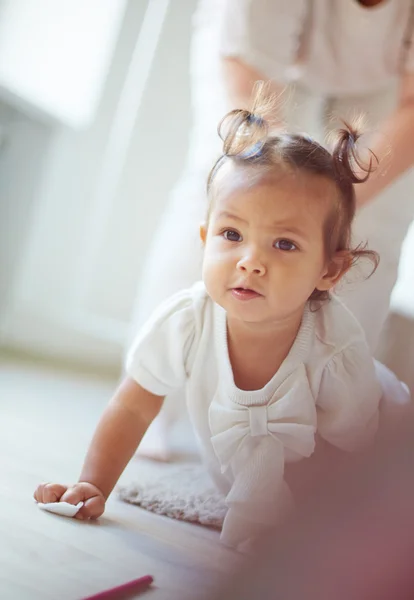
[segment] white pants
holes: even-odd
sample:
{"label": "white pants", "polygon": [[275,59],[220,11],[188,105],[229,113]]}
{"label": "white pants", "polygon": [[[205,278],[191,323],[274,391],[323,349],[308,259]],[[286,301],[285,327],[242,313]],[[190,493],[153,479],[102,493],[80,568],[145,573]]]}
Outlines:
{"label": "white pants", "polygon": [[[229,108],[226,103],[219,60],[208,50],[215,46],[214,31],[206,29],[195,36],[192,49],[192,81],[193,127],[185,170],[171,195],[148,257],[146,267],[139,289],[134,324],[134,331],[147,318],[156,305],[175,292],[194,283],[201,275],[202,250],[198,229],[206,214],[206,181],[208,173],[221,149],[216,125]],[[371,346],[374,350],[388,311],[391,293],[397,278],[401,247],[414,213],[414,172],[410,171],[391,186],[357,215],[354,227],[355,242],[366,241],[370,248],[380,253],[381,261],[378,270],[370,279],[364,281],[363,266],[357,269],[341,287],[339,291],[344,301],[356,315],[364,329]],[[369,127],[374,128],[394,109],[397,99],[396,89],[391,89],[370,96],[326,99],[297,86],[289,90],[282,101],[288,129],[306,132],[322,142],[335,123],[331,115],[346,119],[362,112]],[[166,407],[166,411],[175,409]]]}

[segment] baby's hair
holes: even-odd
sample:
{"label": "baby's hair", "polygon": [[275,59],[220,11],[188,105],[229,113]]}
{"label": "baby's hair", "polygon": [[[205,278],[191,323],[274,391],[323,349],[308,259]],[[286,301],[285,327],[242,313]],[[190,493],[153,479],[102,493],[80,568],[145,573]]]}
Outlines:
{"label": "baby's hair", "polygon": [[[283,171],[302,172],[321,177],[333,183],[338,193],[334,207],[326,221],[324,232],[325,253],[328,259],[333,258],[334,254],[340,251],[347,255],[347,262],[350,268],[361,258],[369,259],[373,264],[372,275],[378,266],[379,260],[378,254],[361,244],[356,247],[351,246],[351,228],[356,208],[354,184],[364,183],[374,169],[374,163],[378,163],[377,157],[371,151],[368,164],[364,163],[359,156],[356,145],[361,134],[357,127],[344,122],[342,128],[336,132],[336,139],[331,153],[308,135],[283,132],[271,133],[271,125],[266,116],[272,103],[263,84],[259,84],[256,89],[252,110],[235,109],[230,112],[219,122],[218,133],[223,141],[223,152],[211,170],[207,183],[207,191],[210,196],[213,183],[220,168],[230,161],[239,166],[261,169],[271,175],[274,170]],[[312,300],[327,300],[330,292],[315,290],[311,296]]]}

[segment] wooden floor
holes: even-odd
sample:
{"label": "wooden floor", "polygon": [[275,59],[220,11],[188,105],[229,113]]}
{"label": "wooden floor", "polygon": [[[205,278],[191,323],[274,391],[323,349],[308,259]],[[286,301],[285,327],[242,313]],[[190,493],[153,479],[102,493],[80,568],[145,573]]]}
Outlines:
{"label": "wooden floor", "polygon": [[[53,480],[67,482],[76,481],[86,448],[99,415],[114,389],[115,382],[55,370],[47,367],[3,359],[0,365],[0,599],[5,600],[76,600],[146,574],[154,575],[155,586],[143,596],[154,599],[182,600],[207,597],[235,559],[234,554],[219,545],[217,532],[155,515],[121,502],[114,497],[109,499],[106,512],[98,523],[86,523],[46,513],[38,509],[31,496],[38,482]],[[123,476],[124,480],[134,476],[132,462]]]}

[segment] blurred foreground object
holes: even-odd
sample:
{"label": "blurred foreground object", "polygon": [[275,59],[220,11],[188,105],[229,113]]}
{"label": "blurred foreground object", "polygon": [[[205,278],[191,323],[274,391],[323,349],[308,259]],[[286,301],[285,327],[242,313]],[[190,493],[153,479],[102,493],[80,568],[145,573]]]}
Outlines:
{"label": "blurred foreground object", "polygon": [[247,559],[238,572],[232,574],[214,600],[245,600],[259,598],[263,600],[406,600],[414,598],[414,571],[412,567],[414,548],[414,431],[412,415],[407,408],[405,423],[384,432],[375,447],[365,454],[353,457],[325,452],[313,480],[303,491],[294,515],[281,527],[271,532],[259,544],[254,558]]}

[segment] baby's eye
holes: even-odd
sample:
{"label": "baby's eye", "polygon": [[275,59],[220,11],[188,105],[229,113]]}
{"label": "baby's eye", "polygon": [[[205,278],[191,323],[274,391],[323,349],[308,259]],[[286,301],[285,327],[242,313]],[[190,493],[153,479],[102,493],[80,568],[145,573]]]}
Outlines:
{"label": "baby's eye", "polygon": [[298,249],[296,245],[292,242],[286,239],[280,239],[275,242],[274,246],[278,249],[285,252],[291,252]]}
{"label": "baby's eye", "polygon": [[242,240],[241,235],[237,232],[233,230],[225,230],[223,233],[224,238],[229,241],[234,242],[238,242]]}

